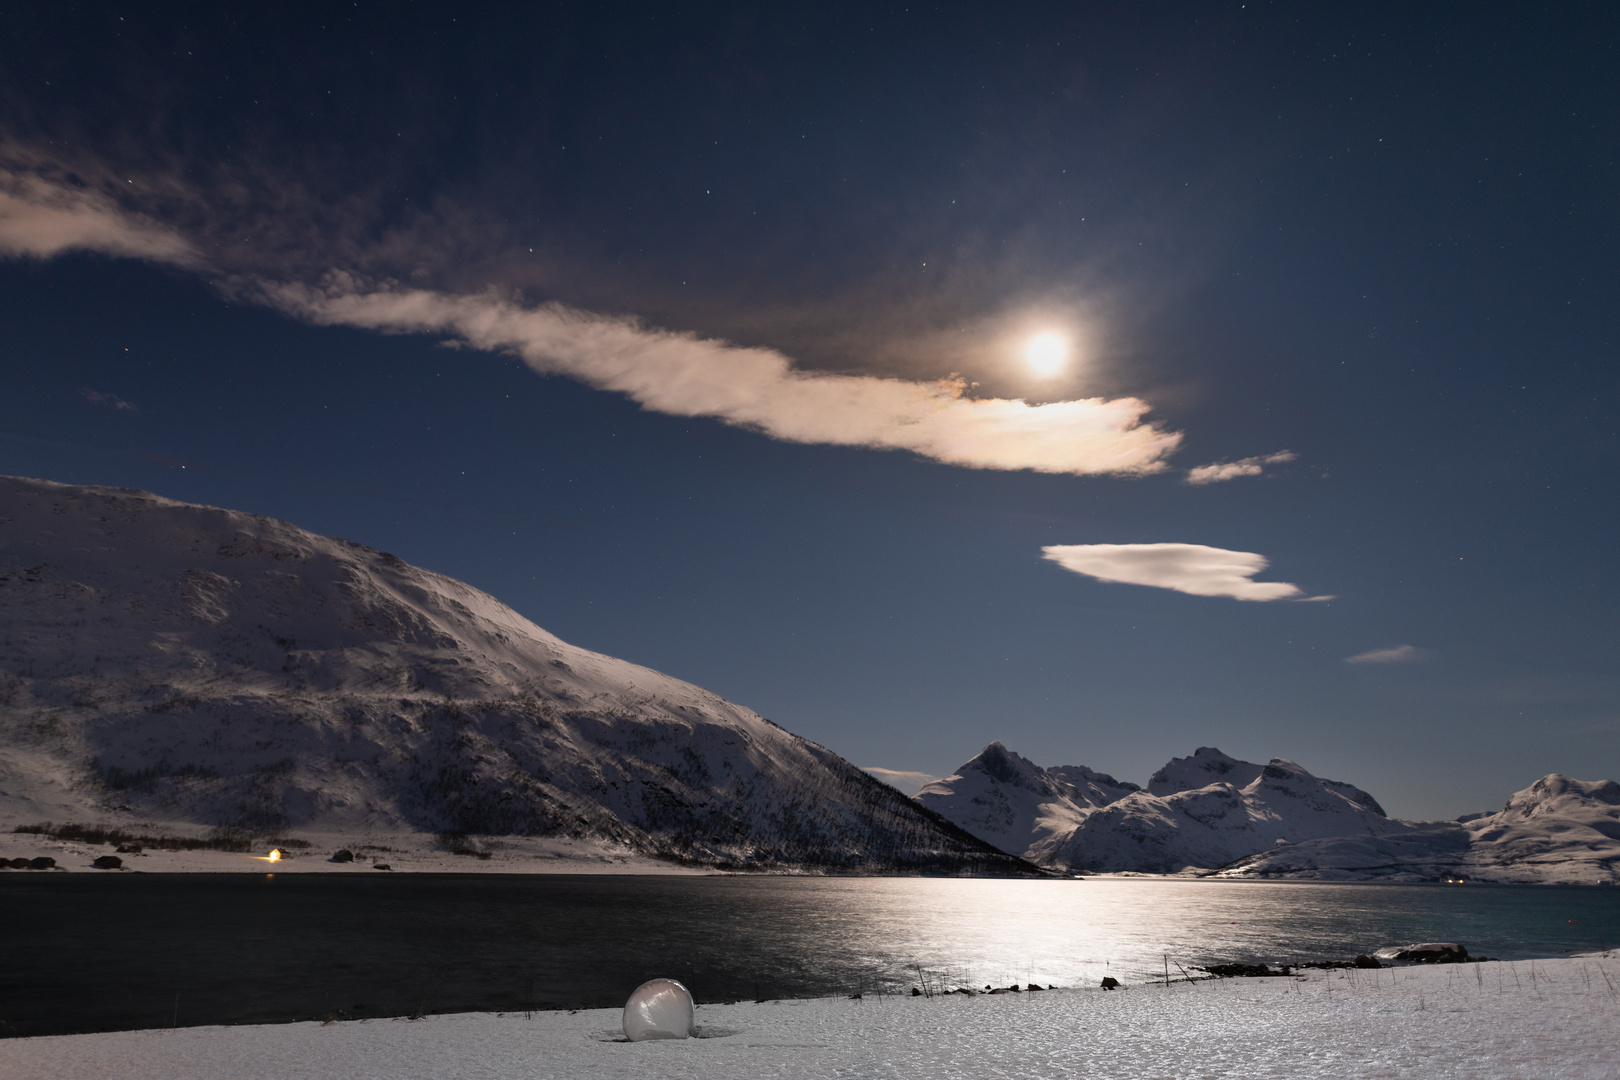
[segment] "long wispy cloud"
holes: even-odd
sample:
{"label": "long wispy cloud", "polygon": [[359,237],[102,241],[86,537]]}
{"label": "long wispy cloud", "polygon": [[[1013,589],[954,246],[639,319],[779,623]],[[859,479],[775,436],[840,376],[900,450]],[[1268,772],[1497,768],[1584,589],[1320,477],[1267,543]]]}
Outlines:
{"label": "long wispy cloud", "polygon": [[476,349],[517,355],[539,373],[569,375],[596,387],[623,393],[652,411],[681,416],[709,416],[787,441],[902,449],[957,466],[1067,473],[1149,473],[1163,470],[1162,459],[1181,438],[1140,421],[1148,406],[1137,398],[1073,400],[1034,405],[1015,399],[977,399],[964,396],[960,381],[918,382],[869,376],[800,372],[781,353],[643,326],[634,319],[590,313],[556,304],[529,307],[496,295],[455,296],[426,290],[369,288],[338,273],[320,287],[286,284],[262,287],[267,302],[309,321],[393,332],[443,334]]}
{"label": "long wispy cloud", "polygon": [[[1178,447],[1181,436],[1142,419],[1150,407],[1138,398],[1092,398],[1036,404],[1014,399],[971,397],[959,378],[929,382],[801,370],[780,352],[648,326],[631,317],[593,313],[557,303],[530,305],[497,293],[461,294],[396,285],[342,272],[330,272],[318,283],[265,279],[252,273],[235,275],[234,291],[307,321],[387,332],[438,335],[464,347],[518,356],[536,372],[572,377],[597,388],[624,394],[648,410],[679,416],[708,417],[791,442],[906,450],[954,466],[1055,473],[1143,475],[1165,470],[1164,458]],[[12,173],[0,180],[0,253],[41,258],[83,249],[204,269],[200,255],[182,235],[122,208],[107,195]]]}
{"label": "long wispy cloud", "polygon": [[1291,451],[1286,450],[1267,455],[1248,457],[1234,461],[1217,463],[1194,467],[1188,471],[1185,482],[1192,485],[1205,485],[1248,476],[1262,475],[1265,465],[1282,463],[1296,460],[1298,455]]}
{"label": "long wispy cloud", "polygon": [[1043,557],[1071,571],[1104,582],[1151,586],[1199,596],[1232,598],[1245,601],[1330,600],[1331,596],[1308,596],[1292,583],[1253,581],[1254,576],[1268,567],[1269,561],[1259,554],[1184,543],[1134,544],[1053,545],[1042,548]]}
{"label": "long wispy cloud", "polygon": [[99,191],[57,184],[35,177],[13,174],[0,176],[0,253],[16,257],[50,258],[78,250],[183,265],[196,265],[198,252],[179,234],[141,215],[127,211]]}
{"label": "long wispy cloud", "polygon": [[1408,644],[1403,644],[1397,646],[1375,649],[1348,657],[1344,662],[1354,664],[1390,664],[1411,663],[1422,659],[1427,655],[1424,650]]}

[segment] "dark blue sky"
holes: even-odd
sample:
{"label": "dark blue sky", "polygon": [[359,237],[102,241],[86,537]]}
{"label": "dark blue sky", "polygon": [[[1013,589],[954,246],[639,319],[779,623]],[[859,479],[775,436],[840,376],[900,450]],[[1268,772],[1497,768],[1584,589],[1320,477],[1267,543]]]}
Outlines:
{"label": "dark blue sky", "polygon": [[[945,774],[994,738],[1043,764],[1086,764],[1140,782],[1163,761],[1206,743],[1251,760],[1280,755],[1372,790],[1394,814],[1434,817],[1490,808],[1547,771],[1593,779],[1620,776],[1616,234],[1620,14],[1607,4],[914,6],[460,5],[355,3],[240,14],[210,5],[58,5],[10,10],[0,49],[0,245],[0,472],[120,486],[261,513],[366,543],[484,588],[567,640],[664,670],[724,694],[861,764]],[[538,374],[516,357],[331,322],[306,305],[265,301],[269,285],[332,283],[335,268],[365,296],[393,288],[551,303],[782,353],[801,371],[931,381],[959,372],[983,399],[1141,398],[1182,443],[1154,476],[969,468],[897,450],[797,441],[640,405],[596,376]],[[1191,543],[1266,557],[1259,580],[1291,582],[1329,602],[1251,602],[1092,579],[1041,557],[1044,545]],[[1056,380],[1036,380],[1015,357],[1025,334],[1050,325],[1073,339],[1075,359]],[[1221,483],[1187,484],[1188,468],[1288,451],[1298,456]]]}

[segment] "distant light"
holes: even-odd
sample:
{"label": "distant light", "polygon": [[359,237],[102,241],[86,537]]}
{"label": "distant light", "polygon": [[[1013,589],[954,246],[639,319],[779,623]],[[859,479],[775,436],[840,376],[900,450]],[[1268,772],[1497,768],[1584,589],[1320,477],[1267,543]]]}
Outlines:
{"label": "distant light", "polygon": [[1048,376],[1057,374],[1062,368],[1067,357],[1068,349],[1066,341],[1057,334],[1045,333],[1031,338],[1025,348],[1025,358],[1030,367],[1037,375]]}

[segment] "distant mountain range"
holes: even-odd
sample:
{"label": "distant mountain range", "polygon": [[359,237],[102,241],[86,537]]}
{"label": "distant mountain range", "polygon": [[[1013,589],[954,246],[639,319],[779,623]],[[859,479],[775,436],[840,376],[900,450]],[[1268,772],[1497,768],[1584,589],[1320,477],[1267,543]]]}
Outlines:
{"label": "distant mountain range", "polygon": [[1502,812],[1443,823],[1390,820],[1371,794],[1283,759],[1244,763],[1207,746],[1158,770],[1145,789],[1082,766],[1040,767],[996,743],[912,800],[822,747],[790,734],[749,710],[665,674],[566,644],[481,591],[356,543],[318,536],[273,519],[170,501],[144,492],[0,477],[0,827],[41,821],[162,822],[214,829],[550,837],[717,867],[996,874],[1121,871],[1329,880],[1428,880],[1453,877],[1506,881],[1620,882],[1620,785],[1551,775],[1513,796]]}
{"label": "distant mountain range", "polygon": [[0,477],[0,822],[144,820],[250,830],[307,829],[569,837],[611,848],[717,866],[985,874],[1039,873],[823,749],[707,691],[656,671],[568,645],[481,591],[359,544],[318,536],[273,519],[167,500],[144,492]]}
{"label": "distant mountain range", "polygon": [[1145,790],[1080,766],[1042,768],[994,742],[952,776],[924,787],[916,798],[924,805],[1001,848],[1058,871],[1173,873],[1200,871],[1218,876],[1333,880],[1471,880],[1620,884],[1620,785],[1612,781],[1584,782],[1553,773],[1512,796],[1503,811],[1445,823],[1392,820],[1371,795],[1348,783],[1315,777],[1293,761],[1243,762],[1207,746],[1155,772]]}

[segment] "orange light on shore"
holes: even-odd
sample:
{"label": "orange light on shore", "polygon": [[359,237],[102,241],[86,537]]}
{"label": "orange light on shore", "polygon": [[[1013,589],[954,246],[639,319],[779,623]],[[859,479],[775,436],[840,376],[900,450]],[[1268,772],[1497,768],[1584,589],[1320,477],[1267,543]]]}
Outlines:
{"label": "orange light on shore", "polygon": [[276,862],[285,858],[285,853],[280,848],[273,848],[266,856],[256,857],[261,861]]}

